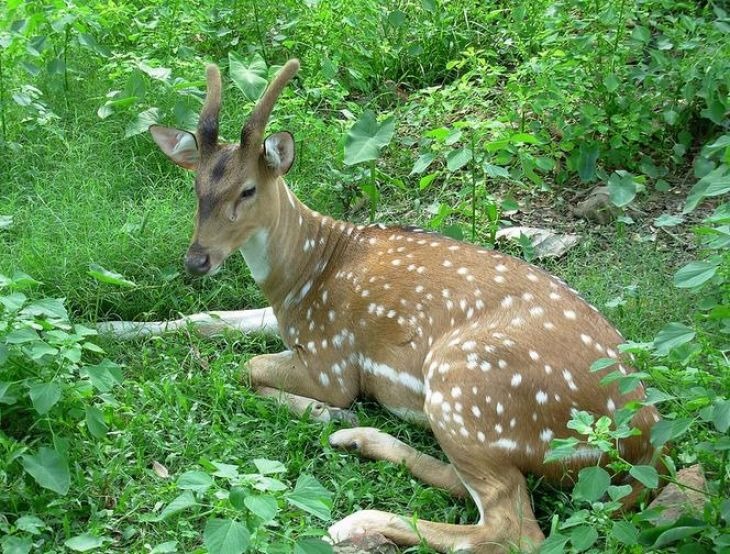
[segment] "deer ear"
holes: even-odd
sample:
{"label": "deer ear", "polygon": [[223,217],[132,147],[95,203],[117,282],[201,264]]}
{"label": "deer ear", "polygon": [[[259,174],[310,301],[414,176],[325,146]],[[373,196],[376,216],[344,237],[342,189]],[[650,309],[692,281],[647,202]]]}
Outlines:
{"label": "deer ear", "polygon": [[157,125],[151,125],[149,130],[154,140],[163,152],[166,155],[176,164],[188,170],[196,170],[198,166],[199,154],[197,142],[195,136],[189,132],[173,128]]}
{"label": "deer ear", "polygon": [[264,142],[264,146],[262,155],[266,165],[279,176],[286,174],[290,169],[294,161],[295,155],[295,144],[292,135],[288,132],[280,132],[270,135]]}

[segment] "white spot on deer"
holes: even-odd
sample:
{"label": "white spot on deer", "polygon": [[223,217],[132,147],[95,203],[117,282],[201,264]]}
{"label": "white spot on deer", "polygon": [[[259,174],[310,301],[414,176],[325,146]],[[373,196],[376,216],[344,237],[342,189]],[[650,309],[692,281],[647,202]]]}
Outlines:
{"label": "white spot on deer", "polygon": [[517,449],[517,444],[514,440],[502,438],[497,441],[491,443],[491,446],[497,447],[505,450],[512,451]]}
{"label": "white spot on deer", "polygon": [[496,405],[496,412],[499,416],[500,415],[504,412],[504,407],[499,401]]}
{"label": "white spot on deer", "polygon": [[313,342],[315,341],[309,341],[307,344],[307,349],[313,354],[317,352],[315,343]]}
{"label": "white spot on deer", "polygon": [[459,432],[460,432],[461,435],[466,438],[469,436],[469,433],[465,427],[461,427]]}
{"label": "white spot on deer", "polygon": [[329,377],[326,373],[322,372],[319,375],[319,380],[322,385],[326,387],[329,386],[330,382],[330,378]]}
{"label": "white spot on deer", "polygon": [[401,260],[399,259],[395,259],[391,261],[391,264],[394,266],[400,266],[401,264]]}
{"label": "white spot on deer", "polygon": [[566,319],[573,320],[577,319],[576,318],[576,314],[575,311],[571,310],[564,310],[563,313]]}
{"label": "white spot on deer", "polygon": [[443,261],[442,264],[445,267],[452,267],[453,265],[451,261],[447,259]]}
{"label": "white spot on deer", "polygon": [[475,303],[475,306],[477,310],[482,310],[485,308],[485,304],[483,300],[479,299],[477,299]]}
{"label": "white spot on deer", "polygon": [[524,323],[524,319],[520,317],[514,317],[510,322],[510,326],[517,327],[521,327]]}
{"label": "white spot on deer", "polygon": [[516,418],[511,418],[510,423],[510,428],[515,428],[516,424]]}
{"label": "white spot on deer", "polygon": [[476,347],[476,342],[472,340],[468,340],[463,343],[461,349],[466,352],[474,350]]}
{"label": "white spot on deer", "polygon": [[580,336],[582,342],[586,345],[590,345],[592,342],[592,338],[588,335],[582,333]]}
{"label": "white spot on deer", "polygon": [[511,381],[511,386],[515,388],[519,386],[522,381],[522,375],[518,373],[515,373],[512,378]]}
{"label": "white spot on deer", "polygon": [[456,412],[457,412],[461,413],[463,410],[463,405],[459,402],[455,402],[454,408]]}
{"label": "white spot on deer", "polygon": [[616,407],[614,402],[613,399],[609,398],[607,402],[607,408],[609,412],[614,412]]}
{"label": "white spot on deer", "polygon": [[460,387],[456,386],[451,389],[451,396],[454,398],[458,398],[461,396],[462,392]]}
{"label": "white spot on deer", "polygon": [[461,250],[459,249],[461,248],[457,245],[452,245],[448,247],[448,250],[453,251]]}
{"label": "white spot on deer", "polygon": [[534,361],[536,361],[540,359],[540,355],[535,351],[534,350],[530,350],[529,353],[529,357]]}
{"label": "white spot on deer", "polygon": [[501,424],[496,424],[494,427],[495,432],[499,435],[500,434],[503,432],[503,429]]}
{"label": "white spot on deer", "polygon": [[483,443],[485,442],[486,438],[485,434],[481,431],[478,431],[477,433],[477,437],[479,441]]}
{"label": "white spot on deer", "polygon": [[549,297],[551,299],[556,301],[561,299],[561,297],[558,293],[554,292],[550,292]]}
{"label": "white spot on deer", "polygon": [[529,309],[529,312],[531,316],[535,317],[539,317],[543,315],[544,314],[544,310],[542,307],[538,306],[534,306]]}
{"label": "white spot on deer", "polygon": [[481,411],[479,407],[475,405],[474,405],[471,410],[474,416],[478,418],[479,417],[481,416]]}
{"label": "white spot on deer", "polygon": [[500,303],[501,307],[506,309],[513,305],[513,297],[509,295],[503,298]]}
{"label": "white spot on deer", "polygon": [[503,264],[497,264],[499,265],[495,266],[495,270],[498,272],[505,272],[509,269]]}
{"label": "white spot on deer", "polygon": [[377,239],[373,237],[372,237],[368,239],[368,243],[371,245],[375,245],[377,241]]}
{"label": "white spot on deer", "polygon": [[424,291],[424,287],[421,285],[417,285],[415,289],[415,292],[419,294],[423,292]]}
{"label": "white spot on deer", "polygon": [[370,293],[371,292],[367,289],[365,289],[361,292],[361,296],[364,297],[368,297]]}
{"label": "white spot on deer", "polygon": [[498,365],[500,369],[505,369],[507,366],[508,365],[506,361],[502,359],[501,359],[499,360],[498,361]]}
{"label": "white spot on deer", "polygon": [[479,368],[485,373],[491,370],[492,368],[491,364],[487,361],[483,361],[479,364]]}
{"label": "white spot on deer", "polygon": [[538,281],[538,277],[534,273],[528,272],[526,275],[528,280],[533,281],[531,282],[536,282]]}
{"label": "white spot on deer", "polygon": [[528,292],[524,292],[526,293],[523,293],[522,298],[524,301],[529,302],[533,300],[534,299],[534,295]]}
{"label": "white spot on deer", "polygon": [[457,271],[458,274],[463,276],[464,275],[468,274],[469,270],[465,267],[459,267]]}
{"label": "white spot on deer", "polygon": [[394,383],[402,385],[407,389],[418,394],[423,394],[424,390],[424,384],[421,380],[406,372],[400,372],[385,364],[379,363],[363,355],[359,355],[359,363],[363,370],[377,377],[381,377]]}
{"label": "white spot on deer", "polygon": [[493,278],[494,282],[498,284],[502,284],[506,282],[505,278],[503,276],[499,275],[498,275]]}
{"label": "white spot on deer", "polygon": [[609,357],[614,359],[617,358],[617,354],[613,349],[609,348],[607,348],[606,352]]}
{"label": "white spot on deer", "polygon": [[547,330],[553,330],[556,328],[554,324],[551,322],[547,321],[543,323],[543,327]]}
{"label": "white spot on deer", "polygon": [[325,349],[328,347],[328,341],[327,339],[323,339],[321,342],[321,346],[324,350]]}
{"label": "white spot on deer", "polygon": [[439,366],[438,370],[440,374],[444,374],[448,372],[450,369],[450,364],[448,363],[441,363]]}
{"label": "white spot on deer", "polygon": [[540,436],[541,441],[546,443],[550,442],[554,435],[553,431],[548,428],[546,428],[541,431]]}
{"label": "white spot on deer", "polygon": [[418,274],[422,274],[425,273],[426,269],[426,267],[424,266],[419,266],[416,271]]}
{"label": "white spot on deer", "polygon": [[546,392],[545,392],[541,390],[536,393],[535,398],[538,404],[542,405],[546,404],[548,400],[548,396]]}

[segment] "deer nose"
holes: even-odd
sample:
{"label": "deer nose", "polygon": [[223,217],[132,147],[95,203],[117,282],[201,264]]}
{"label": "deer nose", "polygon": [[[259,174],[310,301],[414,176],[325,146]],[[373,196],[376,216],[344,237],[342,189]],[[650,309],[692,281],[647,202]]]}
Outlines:
{"label": "deer nose", "polygon": [[185,265],[188,272],[195,275],[203,275],[209,272],[211,268],[210,257],[208,254],[192,247],[188,251],[185,260]]}

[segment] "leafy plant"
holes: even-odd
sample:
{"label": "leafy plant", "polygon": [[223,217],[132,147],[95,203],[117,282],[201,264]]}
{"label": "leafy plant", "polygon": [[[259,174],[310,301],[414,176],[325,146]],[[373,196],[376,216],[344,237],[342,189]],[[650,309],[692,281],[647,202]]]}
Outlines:
{"label": "leafy plant", "polygon": [[87,358],[101,356],[105,352],[90,339],[97,332],[82,325],[71,323],[62,299],[43,298],[34,300],[24,293],[38,282],[22,272],[9,277],[0,275],[0,394],[0,419],[3,433],[7,433],[9,455],[4,462],[10,467],[15,459],[22,464],[22,468],[42,487],[65,496],[71,487],[67,438],[63,437],[67,414],[83,423],[90,438],[97,440],[103,439],[109,428],[106,414],[113,403],[113,389],[122,382],[121,367],[107,358],[93,365]]}
{"label": "leafy plant", "polygon": [[[219,554],[241,554],[245,552],[277,553],[294,552],[301,554],[325,554],[332,551],[331,547],[320,539],[324,531],[309,526],[300,533],[294,531],[291,512],[297,510],[327,523],[331,517],[331,494],[311,475],[301,473],[292,489],[282,478],[287,469],[279,462],[266,459],[254,459],[252,463],[257,471],[253,473],[240,473],[239,466],[200,460],[206,471],[194,470],[187,471],[178,478],[176,485],[182,492],[157,515],[150,517],[155,521],[162,521],[182,512],[203,509],[206,520],[202,541],[208,552]],[[282,527],[284,521],[290,525]]]}

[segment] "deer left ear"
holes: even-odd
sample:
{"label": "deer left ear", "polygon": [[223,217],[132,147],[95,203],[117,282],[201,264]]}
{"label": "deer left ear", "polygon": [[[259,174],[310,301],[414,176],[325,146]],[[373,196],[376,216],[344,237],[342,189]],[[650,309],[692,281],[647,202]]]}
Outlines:
{"label": "deer left ear", "polygon": [[280,132],[268,136],[264,142],[263,153],[262,153],[265,164],[279,176],[285,175],[290,169],[294,161],[295,155],[295,146],[293,136],[288,132]]}

